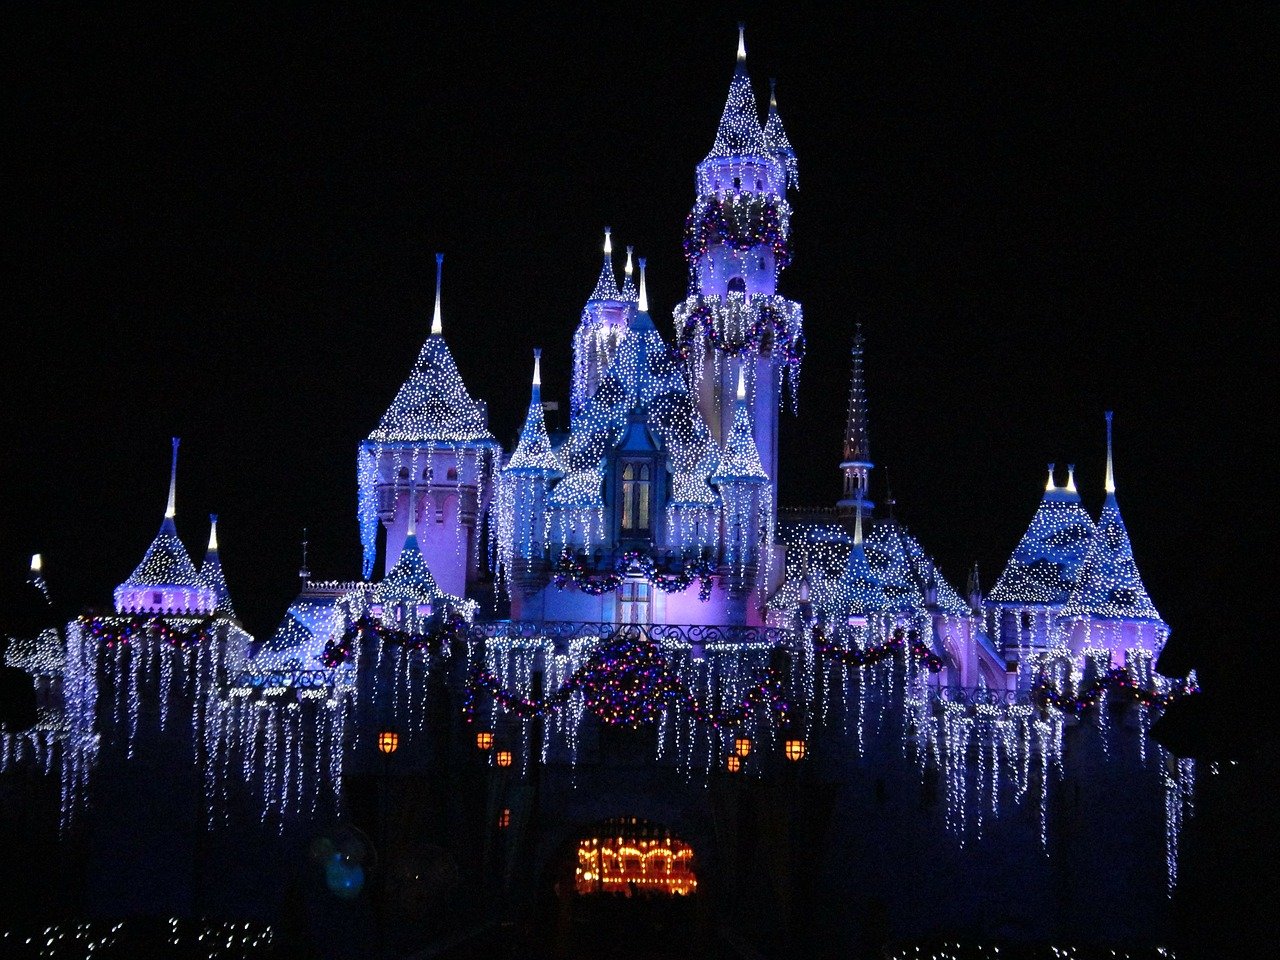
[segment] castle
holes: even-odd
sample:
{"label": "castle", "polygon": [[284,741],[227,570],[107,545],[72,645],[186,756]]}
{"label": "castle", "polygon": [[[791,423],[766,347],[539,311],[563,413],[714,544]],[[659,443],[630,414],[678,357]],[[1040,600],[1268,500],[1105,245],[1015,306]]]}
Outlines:
{"label": "castle", "polygon": [[[36,675],[42,720],[30,732],[3,735],[5,768],[35,758],[57,780],[63,830],[91,822],[123,857],[85,864],[89,888],[117,910],[190,909],[198,898],[250,910],[209,853],[192,881],[190,838],[159,842],[176,866],[146,862],[166,824],[138,825],[140,796],[156,811],[200,806],[203,829],[251,849],[266,877],[270,851],[343,821],[419,823],[475,890],[499,891],[514,910],[554,888],[561,899],[646,885],[681,897],[701,888],[740,905],[767,904],[793,927],[825,890],[876,889],[896,929],[922,929],[921,907],[895,901],[893,890],[928,891],[954,926],[1043,937],[1092,921],[1117,937],[1155,936],[1123,904],[1159,902],[1176,871],[1177,828],[1189,799],[1194,770],[1144,740],[1149,721],[1176,692],[1151,667],[1169,632],[1144,588],[1118,504],[1107,413],[1105,503],[1097,521],[1082,506],[1073,469],[1049,475],[1039,506],[994,587],[984,595],[974,575],[961,596],[888,505],[872,504],[865,337],[856,332],[836,503],[825,509],[780,511],[778,439],[806,350],[802,307],[778,291],[789,257],[798,165],[772,94],[762,122],[740,33],[733,76],[711,150],[699,164],[683,241],[690,281],[665,337],[650,310],[644,262],[628,247],[620,286],[608,229],[599,273],[575,328],[568,433],[549,432],[535,350],[528,410],[514,450],[504,451],[447,346],[439,255],[431,330],[403,386],[356,453],[363,580],[318,581],[303,567],[301,590],[274,635],[258,642],[240,627],[219,558],[215,519],[198,568],[177,533],[177,440],[163,525],[136,570],[115,590],[114,611],[13,640],[7,661]],[[1094,857],[1129,849],[1143,867],[1106,880],[1100,906],[1051,860]],[[357,890],[358,857],[339,856],[327,875],[335,892]],[[374,817],[362,785],[390,776],[399,783]],[[866,921],[851,892],[829,921],[852,930]],[[140,757],[170,765],[165,782],[135,782]],[[974,905],[995,896],[1015,920],[974,920]],[[1036,890],[1069,902],[1050,918],[1036,916]],[[392,834],[378,843],[391,865],[409,858]],[[927,859],[905,853],[920,830],[934,838]],[[1054,783],[1077,776],[1063,808],[1050,801]],[[855,825],[878,822],[882,849]],[[969,859],[1000,851],[988,874]],[[1102,796],[1119,788],[1128,798],[1122,811]],[[238,830],[274,836],[249,845]]]}

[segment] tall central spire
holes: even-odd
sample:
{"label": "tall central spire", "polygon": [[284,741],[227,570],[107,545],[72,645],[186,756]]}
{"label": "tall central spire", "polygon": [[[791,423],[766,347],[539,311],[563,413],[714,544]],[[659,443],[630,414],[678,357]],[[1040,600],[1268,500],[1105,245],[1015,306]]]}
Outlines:
{"label": "tall central spire", "polygon": [[437,271],[434,307],[431,331],[432,336],[442,336],[441,291],[441,282],[443,253],[436,253],[436,260]]}
{"label": "tall central spire", "polygon": [[843,476],[843,495],[837,506],[844,519],[869,510],[874,506],[867,498],[868,476],[874,465],[870,458],[867,396],[864,367],[865,339],[858,324],[851,351],[851,376],[846,426],[843,445],[843,459],[840,465]]}
{"label": "tall central spire", "polygon": [[1114,494],[1116,490],[1114,474],[1112,443],[1112,429],[1113,411],[1107,411],[1105,415],[1106,425],[1106,461],[1105,484],[1105,492],[1110,495]]}
{"label": "tall central spire", "polygon": [[707,159],[735,157],[764,157],[768,155],[759,118],[759,110],[746,68],[746,55],[743,23],[739,25],[739,38],[734,72],[714,143]]}

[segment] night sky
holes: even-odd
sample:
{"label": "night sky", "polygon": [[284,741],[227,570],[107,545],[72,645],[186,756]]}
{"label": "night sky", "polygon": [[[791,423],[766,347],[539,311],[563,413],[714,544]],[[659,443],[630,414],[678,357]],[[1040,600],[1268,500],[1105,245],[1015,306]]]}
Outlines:
{"label": "night sky", "polygon": [[[1104,409],[1115,408],[1119,497],[1152,598],[1175,630],[1215,630],[1241,556],[1261,542],[1275,436],[1274,405],[1263,398],[1275,367],[1256,294],[1264,247],[1248,223],[1273,172],[1263,149],[1265,24],[1210,20],[1190,6],[1156,14],[1135,8],[863,5],[820,16],[708,4],[669,19],[632,6],[559,20],[544,15],[310,11],[232,20],[177,10],[137,17],[47,4],[6,4],[0,23],[6,141],[3,182],[5,331],[0,390],[6,449],[0,464],[0,576],[20,581],[30,553],[44,551],[51,587],[65,604],[105,603],[140,558],[163,516],[170,435],[182,436],[177,526],[198,560],[211,510],[219,512],[224,567],[241,617],[260,637],[273,629],[296,590],[301,528],[309,527],[315,575],[350,579],[359,573],[354,454],[402,383],[429,328],[435,250],[445,251],[444,332],[473,395],[490,401],[492,430],[508,444],[527,405],[531,347],[544,347],[544,397],[567,397],[571,334],[598,270],[602,226],[647,257],[655,320],[666,333],[687,277],[679,242],[697,163],[710,147],[733,67],[736,19],[747,18],[748,65],[763,105],[770,75],[800,164],[801,192],[792,195],[795,254],[780,291],[804,304],[808,337],[798,417],[783,416],[781,503],[834,504],[853,324],[865,328],[874,460],[889,469],[899,514],[959,588],[975,559],[989,589],[1031,516],[1050,461],[1076,463],[1084,501],[1095,514],[1102,496]],[[877,468],[872,491],[882,500],[886,472]]]}

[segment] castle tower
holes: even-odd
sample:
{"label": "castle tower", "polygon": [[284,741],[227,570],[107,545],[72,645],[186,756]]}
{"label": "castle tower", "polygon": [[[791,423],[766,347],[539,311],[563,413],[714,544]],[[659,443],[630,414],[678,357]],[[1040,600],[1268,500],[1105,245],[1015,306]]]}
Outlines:
{"label": "castle tower", "polygon": [[1151,600],[1135,560],[1129,536],[1117,503],[1112,448],[1112,411],[1105,414],[1107,451],[1105,482],[1106,496],[1099,520],[1063,614],[1064,618],[1073,622],[1072,645],[1080,649],[1088,647],[1107,647],[1115,653],[1135,649],[1157,654],[1168,630]]}
{"label": "castle tower", "polygon": [[785,198],[794,157],[774,101],[771,109],[768,135],[761,125],[759,110],[746,67],[745,39],[740,25],[735,68],[712,148],[695,170],[696,199],[685,225],[684,250],[689,271],[689,296],[673,310],[677,338],[688,378],[698,391],[698,406],[717,443],[723,444],[734,427],[736,374],[744,364],[754,439],[770,482],[776,485],[778,420],[784,378],[794,392],[803,348],[803,320],[800,305],[777,295],[777,278],[790,260],[790,207]]}
{"label": "castle tower", "polygon": [[495,538],[508,576],[519,581],[528,571],[530,563],[541,557],[550,536],[548,495],[550,481],[565,475],[558,458],[551,448],[541,397],[540,348],[534,352],[534,366],[529,407],[516,449],[500,474],[498,482]]}
{"label": "castle tower", "polygon": [[215,592],[197,570],[176,531],[176,473],[179,438],[172,439],[171,472],[167,504],[161,528],[136,569],[113,593],[117,613],[177,614],[206,616],[213,613],[218,605]]}
{"label": "castle tower", "polygon": [[570,401],[571,425],[578,423],[587,404],[594,395],[616,352],[618,343],[625,334],[629,318],[636,296],[631,274],[631,248],[628,248],[625,290],[619,290],[613,265],[611,230],[605,226],[602,266],[595,285],[584,307],[573,340],[574,362]]}
{"label": "castle tower", "polygon": [[856,514],[870,514],[874,505],[867,498],[868,476],[874,465],[870,458],[868,424],[867,396],[863,364],[865,341],[859,324],[852,348],[852,368],[846,425],[843,447],[843,459],[840,466],[843,476],[843,495],[837,506],[841,517],[846,520]]}
{"label": "castle tower", "polygon": [[772,517],[769,477],[763,467],[753,433],[746,395],[744,370],[739,366],[732,427],[722,449],[719,466],[709,481],[719,489],[722,505],[722,560],[728,572],[732,592],[745,592],[755,584],[760,565],[762,540],[771,539],[772,530],[768,526]]}
{"label": "castle tower", "polygon": [[393,570],[406,540],[410,507],[419,510],[418,544],[443,592],[462,598],[478,572],[477,524],[489,497],[494,456],[500,448],[487,427],[487,407],[470,397],[443,335],[441,303],[442,254],[437,254],[436,294],[431,331],[413,368],[377,427],[358,449],[359,513],[366,579],[372,575],[376,558],[379,521],[386,529],[385,571]]}

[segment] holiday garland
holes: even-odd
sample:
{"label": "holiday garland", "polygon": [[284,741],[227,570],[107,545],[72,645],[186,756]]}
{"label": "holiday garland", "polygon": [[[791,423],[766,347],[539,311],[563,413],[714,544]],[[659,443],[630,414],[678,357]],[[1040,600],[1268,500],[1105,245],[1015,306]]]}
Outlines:
{"label": "holiday garland", "polygon": [[943,659],[922,643],[916,630],[905,631],[901,628],[896,629],[891,637],[884,643],[864,648],[845,649],[827,643],[823,627],[814,627],[814,638],[815,650],[818,655],[838,660],[845,666],[868,667],[893,656],[898,656],[909,650],[913,658],[919,660],[932,673],[939,673],[944,666]]}
{"label": "holiday garland", "polygon": [[737,728],[746,723],[754,709],[765,704],[785,725],[790,711],[779,672],[772,668],[761,669],[736,706],[714,711],[693,694],[672,669],[659,645],[642,631],[623,631],[603,643],[583,666],[573,673],[556,692],[539,700],[508,691],[494,673],[478,668],[472,671],[464,697],[463,711],[469,720],[474,717],[481,692],[492,698],[503,710],[523,719],[542,718],[566,705],[580,692],[588,709],[604,723],[633,729],[658,722],[668,710],[678,707],[698,721],[711,724],[715,729]]}
{"label": "holiday garland", "polygon": [[716,349],[731,357],[754,354],[760,350],[767,334],[772,333],[774,344],[781,344],[785,361],[794,367],[802,362],[806,348],[804,333],[799,333],[793,338],[789,337],[787,318],[776,305],[763,298],[758,298],[748,305],[757,312],[757,318],[748,328],[742,340],[732,341],[720,333],[715,322],[716,312],[705,300],[700,300],[688,313],[677,344],[670,348],[673,356],[680,360],[688,360],[690,343],[696,333],[701,332],[702,338]]}
{"label": "holiday garland", "polygon": [[701,199],[686,218],[683,246],[686,259],[691,266],[707,253],[712,244],[719,243],[741,253],[763,244],[769,245],[775,254],[775,270],[781,271],[789,264],[791,257],[789,234],[786,223],[789,210],[776,198],[747,193],[725,195],[714,195]]}
{"label": "holiday garland", "polygon": [[702,560],[687,562],[680,570],[672,572],[659,572],[652,558],[640,551],[626,551],[616,561],[613,568],[602,574],[588,575],[583,565],[570,549],[566,548],[559,557],[555,570],[554,582],[559,589],[573,586],[592,596],[599,596],[617,589],[628,578],[641,577],[665,593],[684,592],[696,579],[699,583],[699,600],[709,602],[713,583],[714,565]]}
{"label": "holiday garland", "polygon": [[1038,676],[1031,693],[1032,701],[1041,708],[1053,707],[1065,713],[1077,716],[1096,706],[1106,694],[1113,693],[1147,707],[1167,707],[1175,698],[1175,693],[1163,693],[1141,685],[1127,667],[1112,668],[1086,686],[1075,696],[1058,692],[1044,672]]}
{"label": "holiday garland", "polygon": [[439,649],[462,637],[467,627],[466,621],[460,616],[447,617],[434,629],[426,633],[414,633],[392,629],[369,617],[362,618],[340,636],[330,639],[319,656],[321,663],[328,668],[335,668],[349,662],[358,646],[367,638],[377,638],[383,645],[400,647],[412,651],[423,651]]}
{"label": "holiday garland", "polygon": [[117,618],[92,617],[83,620],[91,637],[109,649],[113,649],[117,646],[127,646],[135,640],[147,636],[152,636],[174,647],[191,647],[209,642],[212,638],[211,619],[207,619],[194,626],[183,626],[171,625],[161,617],[134,617],[121,624]]}

